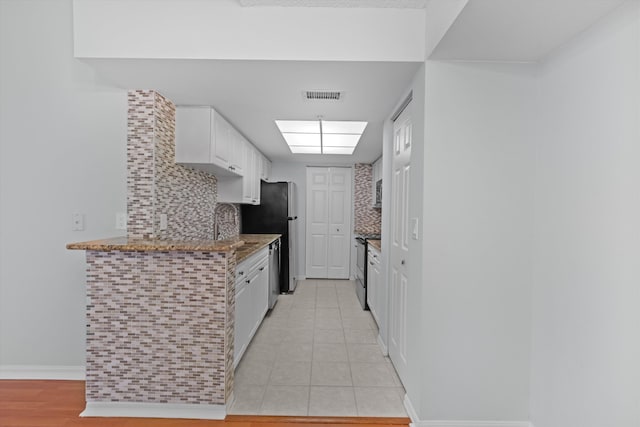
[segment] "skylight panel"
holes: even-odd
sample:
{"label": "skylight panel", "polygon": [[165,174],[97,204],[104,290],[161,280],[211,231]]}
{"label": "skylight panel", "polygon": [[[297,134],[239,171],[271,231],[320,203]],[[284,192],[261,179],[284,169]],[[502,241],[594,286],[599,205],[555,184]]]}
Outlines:
{"label": "skylight panel", "polygon": [[275,121],[281,133],[303,133],[320,134],[320,123],[318,120],[312,121],[286,120],[277,120]]}
{"label": "skylight panel", "polygon": [[322,142],[324,147],[355,147],[360,139],[361,135],[357,134],[356,135],[350,134],[324,134]]}
{"label": "skylight panel", "polygon": [[355,149],[367,125],[367,122],[355,121],[324,121],[320,119],[315,121],[276,120],[275,122],[292,153],[301,154],[334,154],[351,155]]}
{"label": "skylight panel", "polygon": [[305,134],[295,133],[282,133],[285,140],[290,147],[297,146],[312,146],[320,148],[321,144],[321,138],[319,133],[317,134],[303,133]]}
{"label": "skylight panel", "polygon": [[361,135],[366,127],[368,122],[356,121],[322,121],[322,130],[324,134],[354,134]]}

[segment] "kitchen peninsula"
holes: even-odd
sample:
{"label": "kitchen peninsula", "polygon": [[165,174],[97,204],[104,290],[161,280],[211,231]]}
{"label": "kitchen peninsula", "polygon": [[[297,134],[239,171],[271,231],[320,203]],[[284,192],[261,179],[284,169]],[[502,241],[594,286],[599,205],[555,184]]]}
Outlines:
{"label": "kitchen peninsula", "polygon": [[226,240],[199,240],[189,241],[128,238],[124,237],[66,245],[68,249],[86,250],[87,277],[86,409],[83,416],[152,416],[202,418],[220,418],[225,416],[225,405],[230,402],[233,388],[233,355],[235,308],[235,265],[280,237],[276,235],[240,235]]}
{"label": "kitchen peninsula", "polygon": [[[69,244],[66,248],[86,251],[87,270],[86,407],[83,416],[123,416],[215,419],[224,417],[233,397],[234,353],[236,322],[244,324],[235,304],[236,265],[245,258],[250,262],[253,254],[263,249],[280,235],[239,235],[238,206],[219,203],[217,176],[175,163],[175,104],[154,90],[133,90],[128,93],[127,150],[127,237]],[[225,240],[213,240],[217,230],[225,236]]]}

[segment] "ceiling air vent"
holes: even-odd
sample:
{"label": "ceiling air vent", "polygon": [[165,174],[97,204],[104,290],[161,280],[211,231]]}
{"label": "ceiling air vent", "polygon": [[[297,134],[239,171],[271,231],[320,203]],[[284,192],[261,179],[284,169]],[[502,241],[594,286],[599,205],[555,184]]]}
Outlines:
{"label": "ceiling air vent", "polygon": [[343,99],[344,93],[340,91],[311,90],[303,91],[303,98],[308,101],[339,101]]}

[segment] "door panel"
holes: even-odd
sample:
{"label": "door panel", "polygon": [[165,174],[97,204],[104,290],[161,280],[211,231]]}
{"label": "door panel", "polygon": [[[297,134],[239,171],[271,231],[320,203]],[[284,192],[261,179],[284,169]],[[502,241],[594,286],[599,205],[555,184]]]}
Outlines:
{"label": "door panel", "polygon": [[330,216],[330,220],[331,224],[338,225],[343,225],[345,222],[345,213],[346,196],[344,191],[337,191],[331,190]]}
{"label": "door panel", "polygon": [[328,222],[327,214],[328,209],[327,198],[327,189],[318,189],[312,190],[311,197],[312,199],[313,209],[311,213],[312,220],[312,224],[320,226],[326,226]]}
{"label": "door panel", "polygon": [[347,279],[349,275],[349,256],[351,228],[351,168],[343,168],[307,167],[307,174],[307,264],[306,275],[310,278],[332,278]]}
{"label": "door panel", "polygon": [[312,250],[310,259],[312,267],[322,269],[326,269],[327,263],[327,238],[326,234],[317,234],[311,236],[311,248]]}
{"label": "door panel", "polygon": [[332,249],[329,253],[330,260],[329,267],[331,269],[341,268],[343,266],[345,257],[346,257],[345,250],[345,241],[345,237],[337,234],[330,237],[330,246]]}
{"label": "door panel", "polygon": [[390,259],[391,282],[389,298],[390,302],[389,311],[389,355],[401,380],[406,384],[407,368],[407,345],[406,340],[407,318],[408,278],[409,244],[410,228],[409,221],[410,177],[411,173],[410,162],[412,139],[411,105],[410,103],[394,122],[394,132],[392,166],[392,197],[393,205],[391,214],[392,232]]}

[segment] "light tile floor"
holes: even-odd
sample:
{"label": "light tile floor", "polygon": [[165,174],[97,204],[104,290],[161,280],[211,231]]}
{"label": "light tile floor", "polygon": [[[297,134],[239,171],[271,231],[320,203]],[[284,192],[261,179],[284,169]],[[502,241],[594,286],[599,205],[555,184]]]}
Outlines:
{"label": "light tile floor", "polygon": [[348,416],[407,416],[402,402],[405,392],[389,359],[383,355],[377,343],[378,327],[368,311],[363,311],[355,294],[354,282],[345,280],[305,280],[299,282],[294,295],[281,295],[275,308],[264,320],[237,368],[235,374],[234,401],[229,412],[235,414]]}

